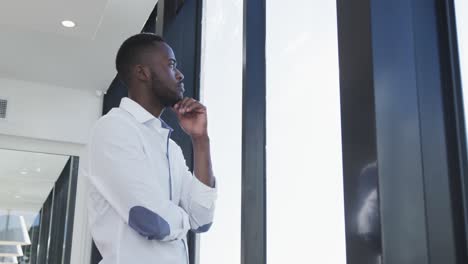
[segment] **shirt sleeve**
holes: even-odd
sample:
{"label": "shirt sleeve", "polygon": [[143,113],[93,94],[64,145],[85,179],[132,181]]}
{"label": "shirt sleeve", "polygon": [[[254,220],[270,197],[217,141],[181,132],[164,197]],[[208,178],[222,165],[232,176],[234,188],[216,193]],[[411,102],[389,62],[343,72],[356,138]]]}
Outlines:
{"label": "shirt sleeve", "polygon": [[217,190],[216,183],[214,188],[206,185],[200,181],[189,170],[182,152],[178,146],[176,156],[176,161],[179,166],[182,180],[181,198],[180,205],[189,215],[191,230],[197,233],[207,232],[210,228],[213,222],[215,207],[215,202],[217,198]]}
{"label": "shirt sleeve", "polygon": [[163,193],[154,174],[140,138],[138,129],[125,119],[117,116],[107,116],[99,121],[94,130],[89,147],[90,151],[90,180],[101,194],[125,221],[128,225],[141,235],[148,238],[163,241],[170,241],[184,238],[190,228],[189,215],[180,207],[168,199]]}

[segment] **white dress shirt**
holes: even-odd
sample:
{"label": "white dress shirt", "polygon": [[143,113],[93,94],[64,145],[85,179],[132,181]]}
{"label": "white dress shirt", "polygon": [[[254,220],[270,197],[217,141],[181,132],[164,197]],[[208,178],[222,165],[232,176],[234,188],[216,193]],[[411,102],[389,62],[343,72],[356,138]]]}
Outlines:
{"label": "white dress shirt", "polygon": [[97,122],[91,134],[87,152],[82,169],[82,174],[89,179],[88,211],[91,234],[103,258],[100,264],[187,264],[188,259],[186,239],[187,231],[206,232],[212,224],[217,190],[205,185],[192,175],[188,169],[180,147],[170,139],[171,129],[163,121],[149,113],[137,103],[128,98],[123,98],[119,108],[114,108]]}

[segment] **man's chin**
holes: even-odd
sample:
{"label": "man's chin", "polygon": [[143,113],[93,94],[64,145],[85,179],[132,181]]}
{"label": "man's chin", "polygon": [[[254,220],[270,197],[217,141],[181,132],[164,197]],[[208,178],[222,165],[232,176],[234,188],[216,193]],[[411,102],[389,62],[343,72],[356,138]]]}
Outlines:
{"label": "man's chin", "polygon": [[184,95],[181,91],[181,93],[179,93],[177,99],[176,98],[176,103],[184,99]]}
{"label": "man's chin", "polygon": [[184,98],[182,97],[179,97],[175,98],[176,99],[170,101],[170,103],[166,106],[173,107],[174,107],[175,104],[179,102]]}

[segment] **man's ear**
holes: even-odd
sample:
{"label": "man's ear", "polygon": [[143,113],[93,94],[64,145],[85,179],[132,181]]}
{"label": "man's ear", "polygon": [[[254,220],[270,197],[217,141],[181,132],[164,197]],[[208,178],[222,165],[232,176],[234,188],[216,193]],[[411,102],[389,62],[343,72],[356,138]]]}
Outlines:
{"label": "man's ear", "polygon": [[143,81],[147,81],[151,79],[151,76],[149,68],[143,65],[139,64],[134,67],[134,77],[135,75],[137,79]]}

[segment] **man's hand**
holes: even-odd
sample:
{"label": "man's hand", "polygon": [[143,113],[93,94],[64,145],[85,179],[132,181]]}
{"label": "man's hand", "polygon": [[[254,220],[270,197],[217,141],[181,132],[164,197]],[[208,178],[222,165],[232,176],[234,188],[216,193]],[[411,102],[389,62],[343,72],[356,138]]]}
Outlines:
{"label": "man's hand", "polygon": [[180,125],[185,132],[194,139],[202,138],[207,136],[207,114],[206,107],[199,102],[191,98],[186,97],[174,105],[173,110],[177,115]]}
{"label": "man's hand", "polygon": [[207,114],[206,107],[199,102],[191,98],[185,98],[174,105],[173,110],[177,115],[181,127],[192,139],[194,158],[194,175],[207,186],[214,187],[215,183],[215,178],[214,178],[211,164],[210,145],[209,138],[207,132]]}

